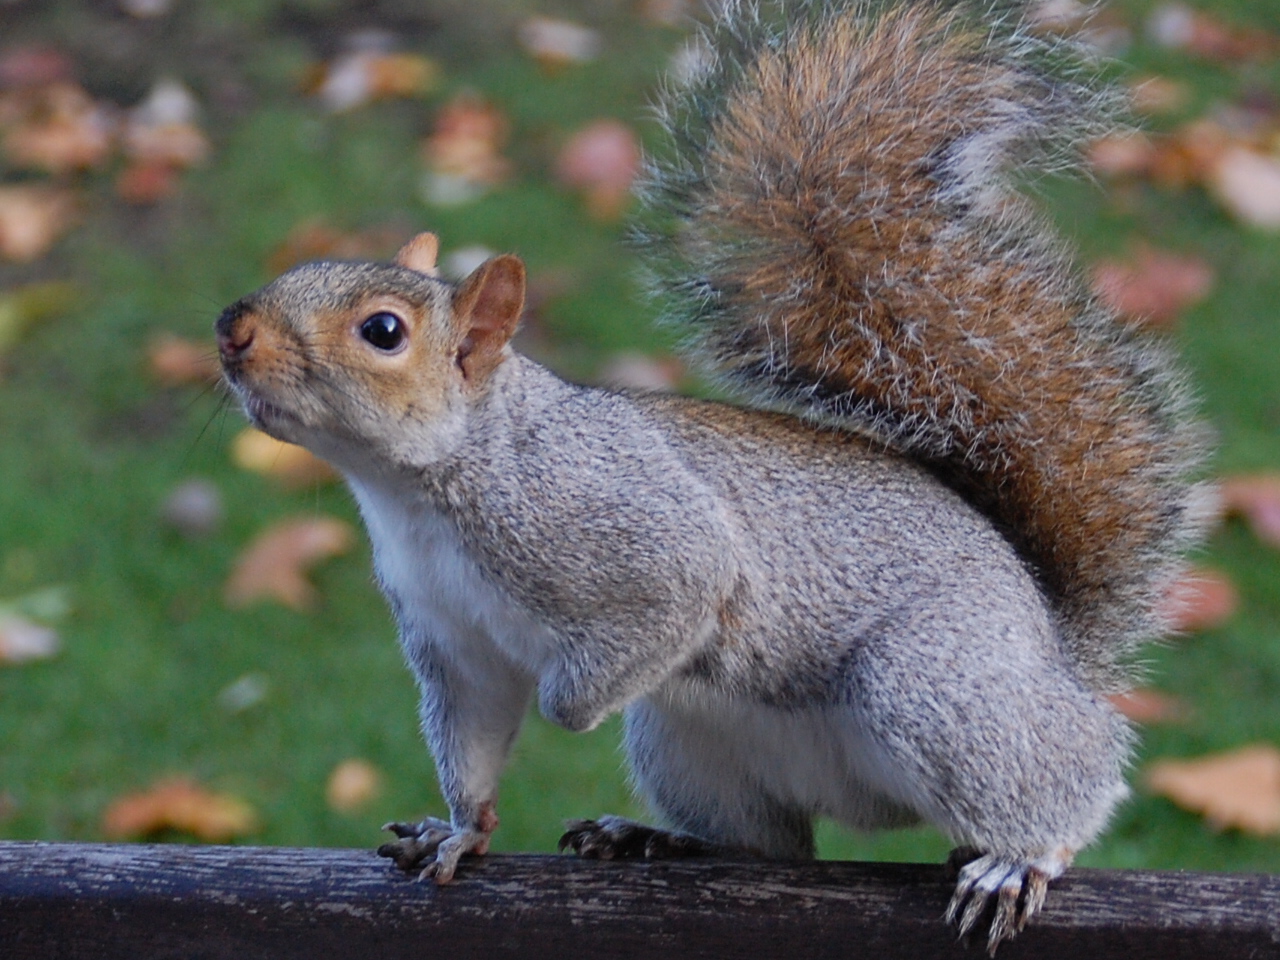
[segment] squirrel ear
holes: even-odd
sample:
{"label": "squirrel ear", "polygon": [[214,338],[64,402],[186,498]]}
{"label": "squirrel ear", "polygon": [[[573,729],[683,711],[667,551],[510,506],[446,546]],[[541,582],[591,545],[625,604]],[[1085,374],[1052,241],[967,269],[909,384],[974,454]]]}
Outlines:
{"label": "squirrel ear", "polygon": [[435,233],[423,232],[418,234],[405,244],[396,255],[394,262],[398,265],[433,277],[438,275],[436,263],[439,249],[439,241]]}
{"label": "squirrel ear", "polygon": [[467,379],[484,378],[501,362],[503,349],[516,331],[524,307],[526,274],[524,263],[514,255],[504,254],[486,261],[468,276],[457,289],[453,297],[454,321],[462,338],[458,348],[457,362]]}

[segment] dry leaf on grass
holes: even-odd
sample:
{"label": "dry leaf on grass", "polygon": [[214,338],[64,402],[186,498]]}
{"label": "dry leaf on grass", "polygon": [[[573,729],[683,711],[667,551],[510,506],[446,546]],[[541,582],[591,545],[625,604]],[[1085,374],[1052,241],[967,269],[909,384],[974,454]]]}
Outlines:
{"label": "dry leaf on grass", "polygon": [[320,99],[327,109],[335,113],[351,110],[377,100],[401,97],[423,96],[434,90],[439,84],[440,68],[435,61],[420,55],[373,50],[358,50],[341,55],[311,71],[304,84],[306,90]]}
{"label": "dry leaf on grass", "polygon": [[507,179],[512,165],[500,154],[509,136],[509,123],[503,113],[474,94],[462,93],[444,106],[437,117],[434,132],[423,144],[423,157],[428,169],[423,188],[424,197],[430,202],[440,205],[457,205],[479,197],[490,187]]}
{"label": "dry leaf on grass", "polygon": [[1136,111],[1147,114],[1158,114],[1175,112],[1183,108],[1189,101],[1190,95],[1186,84],[1158,75],[1146,75],[1130,81],[1131,103]]}
{"label": "dry leaf on grass", "polygon": [[612,220],[621,216],[630,198],[632,184],[639,170],[641,156],[638,138],[628,126],[616,120],[601,120],[592,123],[574,134],[561,150],[556,162],[556,175],[562,183],[585,194],[590,214],[599,220]]}
{"label": "dry leaf on grass", "polygon": [[1184,761],[1163,760],[1152,763],[1146,770],[1144,779],[1148,789],[1167,797],[1182,808],[1202,814],[1215,829],[1236,828],[1259,835],[1280,834],[1280,750],[1266,744],[1257,744],[1233,751]]}
{"label": "dry leaf on grass", "polygon": [[148,342],[147,353],[150,373],[164,386],[176,386],[196,384],[207,384],[217,381],[221,374],[216,345],[212,341],[190,340],[171,333],[159,333]]}
{"label": "dry leaf on grass", "polygon": [[1219,483],[1219,496],[1223,511],[1228,515],[1243,515],[1257,539],[1280,548],[1280,473],[1227,478]]}
{"label": "dry leaf on grass", "polygon": [[221,525],[224,514],[222,495],[216,484],[206,479],[194,478],[181,483],[170,492],[161,505],[160,514],[165,523],[186,537],[195,538],[207,536],[215,532]]}
{"label": "dry leaf on grass", "polygon": [[311,516],[277,523],[265,530],[245,548],[225,586],[224,594],[227,604],[234,608],[244,607],[258,600],[273,599],[299,612],[311,609],[317,601],[317,593],[305,576],[307,570],[318,562],[348,552],[355,542],[355,533],[349,523],[332,518]]}
{"label": "dry leaf on grass", "polygon": [[19,262],[33,261],[46,253],[53,245],[75,223],[78,206],[74,195],[69,189],[39,184],[24,184],[0,187],[0,257]]}
{"label": "dry leaf on grass", "polygon": [[587,62],[599,56],[602,44],[599,33],[583,25],[569,21],[540,16],[532,16],[523,22],[519,29],[519,41],[524,50],[536,59],[540,65],[553,72],[571,64]]}
{"label": "dry leaf on grass", "polygon": [[114,801],[104,813],[102,821],[103,832],[112,839],[149,836],[167,829],[190,834],[209,843],[223,843],[255,831],[258,827],[258,818],[252,806],[242,799],[233,795],[209,791],[189,778],[175,777],[158,781],[145,791],[124,796]]}
{"label": "dry leaf on grass", "polygon": [[1182,310],[1203,300],[1212,288],[1215,278],[1213,269],[1199,257],[1158,250],[1144,246],[1129,260],[1105,260],[1096,265],[1093,272],[1093,289],[1100,300],[1125,318],[1154,325],[1165,325],[1175,319]]}
{"label": "dry leaf on grass", "polygon": [[1159,616],[1171,632],[1180,633],[1209,629],[1221,625],[1233,615],[1239,604],[1239,596],[1232,582],[1222,573],[1205,568],[1194,568],[1172,584],[1166,592],[1160,604]]}
{"label": "dry leaf on grass", "polygon": [[1189,706],[1179,698],[1150,688],[1138,688],[1119,694],[1110,695],[1109,699],[1112,704],[1123,716],[1136,723],[1147,725],[1184,722],[1191,714]]}
{"label": "dry leaf on grass", "polygon": [[1213,167],[1208,178],[1208,185],[1211,192],[1236,218],[1250,225],[1265,228],[1280,228],[1280,158],[1243,146],[1233,146],[1226,150]]}
{"label": "dry leaf on grass", "polygon": [[326,786],[326,799],[330,808],[341,813],[353,813],[365,807],[382,792],[382,774],[367,760],[352,758],[339,763],[331,773]]}
{"label": "dry leaf on grass", "polygon": [[42,170],[58,175],[101,166],[106,162],[114,145],[116,122],[110,110],[95,101],[78,85],[68,82],[59,82],[20,93],[10,107],[16,117],[8,124],[3,140],[3,150],[10,162],[19,167]]}
{"label": "dry leaf on grass", "polygon": [[1226,23],[1209,13],[1197,10],[1179,2],[1166,2],[1158,5],[1152,10],[1148,20],[1148,33],[1156,43],[1167,48],[1184,50],[1197,56],[1234,66],[1239,60],[1264,58],[1273,55],[1280,46],[1276,35],[1260,30],[1234,26]]}
{"label": "dry leaf on grass", "polygon": [[242,430],[232,441],[232,460],[240,468],[272,478],[290,488],[298,488],[335,481],[338,475],[333,467],[303,447],[278,440],[252,427]]}

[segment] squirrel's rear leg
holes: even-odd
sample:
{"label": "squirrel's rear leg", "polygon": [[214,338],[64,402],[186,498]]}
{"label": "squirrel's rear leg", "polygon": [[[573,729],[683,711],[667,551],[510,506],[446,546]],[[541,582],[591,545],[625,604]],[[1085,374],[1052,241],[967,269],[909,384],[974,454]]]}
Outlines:
{"label": "squirrel's rear leg", "polygon": [[566,822],[566,831],[559,840],[558,848],[562,851],[570,849],[583,858],[608,860],[615,859],[674,859],[698,856],[709,856],[748,853],[741,850],[706,841],[688,834],[651,827],[619,816],[606,815],[594,820],[571,820]]}
{"label": "squirrel's rear leg", "polygon": [[994,910],[990,923],[987,940],[988,954],[994,957],[999,944],[1016,936],[1044,905],[1049,882],[1062,874],[1071,861],[1071,854],[1065,847],[1051,854],[1032,860],[981,854],[960,868],[955,891],[945,914],[945,922],[957,924],[961,937],[967,936],[990,910]]}

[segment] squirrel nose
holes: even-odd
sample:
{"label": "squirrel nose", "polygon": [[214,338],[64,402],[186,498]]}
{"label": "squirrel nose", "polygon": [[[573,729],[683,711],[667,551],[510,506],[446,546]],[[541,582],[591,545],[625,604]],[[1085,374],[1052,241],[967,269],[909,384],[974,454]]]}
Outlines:
{"label": "squirrel nose", "polygon": [[220,357],[225,363],[241,359],[253,344],[255,333],[255,326],[250,319],[243,314],[228,310],[219,319],[215,328]]}

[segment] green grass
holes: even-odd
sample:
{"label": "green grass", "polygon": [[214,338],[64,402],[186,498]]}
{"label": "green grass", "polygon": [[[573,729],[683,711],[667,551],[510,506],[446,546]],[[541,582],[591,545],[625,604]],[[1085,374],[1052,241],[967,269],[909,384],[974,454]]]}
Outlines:
{"label": "green grass", "polygon": [[[644,123],[645,104],[675,35],[604,15],[610,57],[548,77],[520,56],[468,37],[466,49],[480,56],[446,60],[446,89],[428,102],[382,104],[332,118],[297,94],[293,82],[308,53],[301,38],[250,39],[273,25],[272,4],[235,4],[249,13],[215,17],[216,35],[236,41],[252,105],[211,116],[214,160],[185,178],[182,194],[147,213],[121,210],[106,176],[87,178],[87,220],[34,275],[67,276],[82,296],[77,308],[32,330],[5,358],[0,384],[0,601],[58,583],[69,586],[75,610],[60,626],[66,649],[55,659],[0,671],[0,838],[100,839],[100,815],[112,798],[181,771],[250,800],[263,816],[252,843],[368,846],[384,820],[442,811],[430,761],[418,735],[412,680],[401,663],[390,618],[371,581],[367,546],[323,566],[314,577],[325,600],[318,612],[301,615],[270,604],[232,612],[221,601],[221,586],[239,551],[267,523],[297,513],[357,518],[347,493],[335,485],[293,492],[231,466],[227,448],[242,419],[213,393],[157,387],[146,374],[145,343],[158,330],[205,337],[220,307],[268,279],[265,261],[297,222],[319,215],[345,229],[383,224],[436,229],[448,250],[475,243],[523,254],[534,278],[555,277],[562,292],[541,309],[548,357],[572,375],[590,376],[613,351],[658,346],[618,225],[598,225],[547,174],[556,147],[577,125],[602,115]],[[1273,305],[1280,301],[1280,237],[1240,228],[1202,196],[1138,187],[1122,206],[1097,185],[1072,183],[1046,190],[1063,226],[1089,258],[1122,250],[1131,238],[1202,254],[1220,278],[1211,300],[1187,313],[1176,334],[1220,441],[1215,470],[1280,469],[1280,342]],[[1228,625],[1151,651],[1153,681],[1195,706],[1188,724],[1147,731],[1136,763],[1280,738],[1280,555],[1235,523],[1214,536],[1201,559],[1228,573],[1240,587],[1244,608]],[[642,814],[628,794],[615,721],[588,736],[568,734],[533,716],[504,781],[497,850],[551,850],[563,818],[606,812]],[[417,142],[442,98],[464,86],[482,91],[512,116],[514,181],[465,208],[429,209],[418,196]],[[1280,840],[1211,833],[1199,819],[1140,791],[1084,862],[1097,865],[1280,870]],[[214,479],[226,500],[226,523],[206,540],[185,541],[158,520],[159,505],[176,484],[193,475]],[[1138,45],[1130,54],[1137,67],[1189,78],[1207,99],[1235,96],[1246,84],[1276,90],[1274,66],[1228,71]],[[938,860],[948,845],[931,830],[912,830],[860,838],[824,825],[825,855]],[[337,815],[324,804],[324,781],[336,762],[364,756],[388,774],[385,793],[359,815]],[[218,692],[250,672],[266,677],[268,697],[240,714],[219,706]],[[1237,6],[1240,20],[1280,24],[1280,1]],[[71,4],[58,4],[50,35],[65,36]],[[448,50],[448,20],[427,45]]]}

